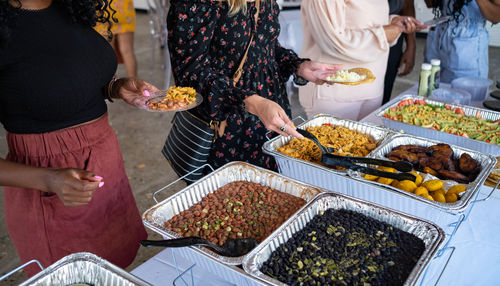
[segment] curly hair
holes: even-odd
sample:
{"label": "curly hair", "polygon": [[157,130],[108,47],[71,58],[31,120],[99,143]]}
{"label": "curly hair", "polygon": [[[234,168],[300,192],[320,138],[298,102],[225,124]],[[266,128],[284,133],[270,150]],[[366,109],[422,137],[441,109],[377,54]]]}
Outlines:
{"label": "curly hair", "polygon": [[[57,5],[64,8],[74,22],[89,27],[94,27],[98,22],[107,24],[108,38],[112,39],[111,25],[112,25],[111,21],[117,22],[114,16],[116,12],[110,5],[113,0],[80,0],[76,1],[72,0],[53,0],[53,5]],[[10,37],[17,18],[22,8],[22,4],[20,0],[0,0],[0,47],[4,47]]]}
{"label": "curly hair", "polygon": [[[454,20],[458,24],[462,19],[464,15],[463,16],[462,8],[472,1],[473,0],[451,0],[448,2],[448,6],[447,9],[452,12],[451,13],[450,15],[452,15]],[[433,13],[436,18],[440,17],[442,13],[440,11],[445,9],[444,8],[443,0],[432,0]]]}

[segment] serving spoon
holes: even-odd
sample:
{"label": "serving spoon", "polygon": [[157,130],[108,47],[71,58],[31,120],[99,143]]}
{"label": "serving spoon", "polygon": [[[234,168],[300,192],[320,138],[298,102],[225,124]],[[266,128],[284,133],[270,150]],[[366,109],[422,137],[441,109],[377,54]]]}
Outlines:
{"label": "serving spoon", "polygon": [[181,238],[166,240],[141,240],[140,243],[142,246],[149,247],[153,246],[160,247],[181,247],[197,245],[203,245],[208,247],[216,251],[220,254],[224,256],[231,257],[238,257],[246,254],[251,251],[254,247],[258,245],[258,241],[253,238],[246,238],[230,239],[220,246],[217,245],[205,239],[198,237],[185,237]]}
{"label": "serving spoon", "polygon": [[[335,150],[332,148],[327,148],[323,146],[315,135],[303,129],[296,129],[300,134],[314,142],[318,146],[322,153],[321,162],[327,165],[333,165],[342,167],[372,175],[399,180],[410,180],[414,182],[417,177],[410,173],[406,173],[412,170],[413,166],[411,163],[403,161],[393,161],[378,159],[362,157],[343,156],[331,154],[329,154]],[[352,162],[356,162],[391,167],[397,170],[405,173],[397,173],[387,172],[355,164]]]}

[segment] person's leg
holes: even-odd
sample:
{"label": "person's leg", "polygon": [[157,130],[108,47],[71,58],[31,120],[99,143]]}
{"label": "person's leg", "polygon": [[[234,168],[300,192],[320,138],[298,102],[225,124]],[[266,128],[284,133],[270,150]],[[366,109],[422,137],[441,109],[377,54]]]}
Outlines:
{"label": "person's leg", "polygon": [[127,74],[127,76],[132,77],[137,77],[137,63],[136,58],[134,52],[133,44],[134,34],[133,32],[128,32],[115,35],[118,48],[123,58],[124,63]]}
{"label": "person's leg", "polygon": [[384,94],[382,104],[384,104],[390,100],[392,92],[395,79],[398,73],[398,69],[403,52],[403,44],[404,38],[402,35],[394,46],[390,48],[390,50],[387,67],[384,83]]}

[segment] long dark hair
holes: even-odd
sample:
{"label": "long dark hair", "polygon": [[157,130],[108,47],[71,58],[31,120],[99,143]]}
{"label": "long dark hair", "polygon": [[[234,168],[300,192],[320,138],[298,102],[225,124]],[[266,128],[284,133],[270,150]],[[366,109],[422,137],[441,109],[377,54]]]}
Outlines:
{"label": "long dark hair", "polygon": [[[453,18],[457,23],[462,20],[463,16],[462,8],[472,1],[473,0],[453,0],[448,2],[448,7],[445,7],[450,11]],[[441,9],[445,10],[443,6],[444,4],[442,0],[432,0],[433,13],[436,18],[437,18],[441,16]]]}
{"label": "long dark hair", "polygon": [[[53,0],[53,5],[57,5],[64,8],[74,22],[90,27],[94,27],[98,22],[107,24],[108,38],[111,39],[112,35],[110,28],[111,28],[111,22],[116,11],[109,6],[113,0]],[[0,47],[4,47],[10,37],[17,18],[22,7],[20,0],[12,0],[12,5],[9,0],[0,0]]]}

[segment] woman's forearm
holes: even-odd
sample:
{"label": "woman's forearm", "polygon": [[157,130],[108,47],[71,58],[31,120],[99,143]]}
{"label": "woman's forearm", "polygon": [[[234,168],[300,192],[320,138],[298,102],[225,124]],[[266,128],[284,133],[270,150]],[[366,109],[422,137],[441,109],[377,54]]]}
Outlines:
{"label": "woman's forearm", "polygon": [[386,35],[387,41],[390,43],[395,41],[400,35],[402,31],[403,30],[399,27],[391,24],[391,25],[382,26]]}
{"label": "woman's forearm", "polygon": [[47,191],[47,183],[46,185],[47,176],[50,176],[50,169],[44,168],[33,167],[22,164],[11,162],[0,158],[0,186],[7,186],[25,188],[33,189],[37,189],[43,191]]}
{"label": "woman's forearm", "polygon": [[500,0],[476,0],[477,3],[479,7],[481,13],[486,20],[490,21],[494,24],[496,24],[500,22]]}

